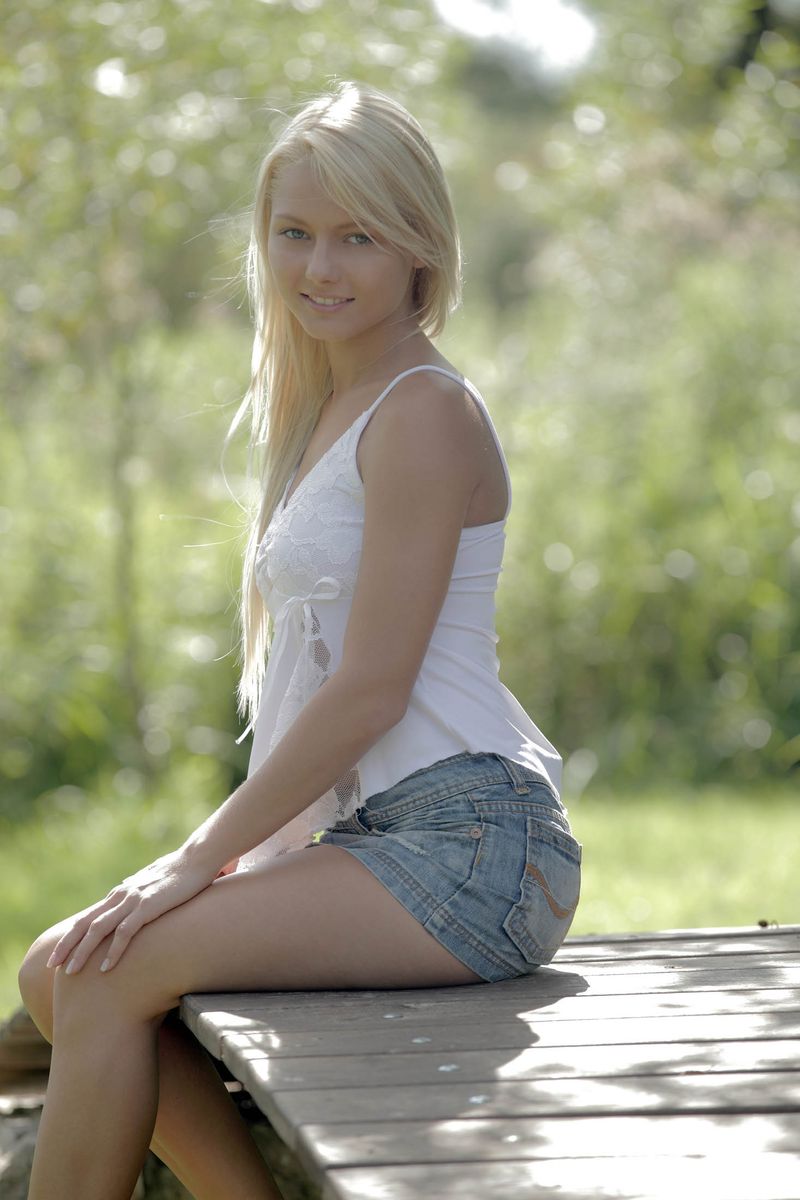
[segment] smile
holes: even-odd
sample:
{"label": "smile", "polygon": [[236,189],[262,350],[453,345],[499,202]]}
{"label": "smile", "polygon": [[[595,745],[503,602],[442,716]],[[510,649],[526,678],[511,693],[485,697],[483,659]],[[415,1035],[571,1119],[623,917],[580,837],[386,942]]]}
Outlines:
{"label": "smile", "polygon": [[351,302],[352,298],[342,297],[332,297],[314,296],[306,293],[302,293],[303,297],[314,306],[329,309],[339,308]]}

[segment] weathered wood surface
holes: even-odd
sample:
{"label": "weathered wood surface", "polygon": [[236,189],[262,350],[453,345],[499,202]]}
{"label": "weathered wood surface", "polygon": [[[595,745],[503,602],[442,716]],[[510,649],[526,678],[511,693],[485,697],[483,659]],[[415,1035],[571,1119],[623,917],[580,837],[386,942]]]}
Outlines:
{"label": "weathered wood surface", "polygon": [[544,1197],[556,1197],[560,1200],[768,1200],[784,1200],[797,1195],[797,1165],[788,1154],[769,1154],[748,1158],[663,1158],[656,1160],[597,1158],[481,1163],[470,1162],[467,1170],[462,1163],[415,1166],[387,1166],[379,1169],[359,1167],[328,1171],[329,1195],[345,1200],[537,1200]]}
{"label": "weathered wood surface", "polygon": [[204,1046],[228,1065],[322,1189],[325,1200],[520,1199],[628,1197],[643,1200],[792,1200],[800,1195],[800,926],[777,929],[697,930],[568,940],[552,966],[524,979],[456,988],[207,995],[185,996],[180,1014]]}

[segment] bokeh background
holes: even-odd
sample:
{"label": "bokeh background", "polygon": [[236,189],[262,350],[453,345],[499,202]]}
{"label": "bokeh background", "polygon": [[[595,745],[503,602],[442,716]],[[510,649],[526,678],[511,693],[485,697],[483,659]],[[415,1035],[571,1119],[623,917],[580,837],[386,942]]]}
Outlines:
{"label": "bokeh background", "polygon": [[796,921],[800,777],[800,412],[797,393],[800,176],[800,2],[796,0],[345,0],[72,0],[5,0],[0,226],[3,244],[0,476],[3,600],[0,628],[0,1014],[17,1004],[16,967],[29,942],[48,924],[98,899],[124,875],[179,843],[242,779],[249,747],[237,744],[235,609],[243,538],[246,454],[241,438],[222,455],[223,439],[248,381],[251,330],[241,268],[255,174],[280,112],[342,77],[384,87],[409,106],[429,130],[450,176],[466,249],[466,300],[439,345],[485,394],[506,447],[516,491],[497,609],[502,677],[565,757],[564,797],[585,850],[585,890],[573,932]]}

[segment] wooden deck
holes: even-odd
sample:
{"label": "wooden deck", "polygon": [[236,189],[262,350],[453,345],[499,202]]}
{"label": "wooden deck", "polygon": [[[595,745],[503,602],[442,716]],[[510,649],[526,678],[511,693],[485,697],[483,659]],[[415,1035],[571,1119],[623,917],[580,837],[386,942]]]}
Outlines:
{"label": "wooden deck", "polygon": [[553,965],[529,977],[503,983],[436,989],[193,995],[184,998],[180,1014],[206,1048],[225,1063],[301,1161],[326,1200],[510,1200],[627,1198],[641,1200],[798,1200],[800,1190],[800,926],[766,929],[690,930],[657,934],[568,939]]}

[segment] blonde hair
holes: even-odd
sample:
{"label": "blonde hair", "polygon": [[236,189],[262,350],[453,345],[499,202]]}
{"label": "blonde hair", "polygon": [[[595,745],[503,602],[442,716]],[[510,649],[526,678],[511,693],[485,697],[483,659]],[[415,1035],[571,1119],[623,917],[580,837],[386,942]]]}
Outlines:
{"label": "blonde hair", "polygon": [[253,517],[245,553],[240,610],[242,671],[238,687],[239,711],[253,721],[257,712],[266,656],[270,643],[269,615],[255,581],[255,556],[277,503],[305,449],[333,383],[324,344],[308,335],[281,299],[272,282],[267,249],[273,183],[281,168],[308,160],[323,190],[361,226],[375,230],[390,246],[408,252],[425,264],[415,272],[413,288],[414,314],[421,330],[432,337],[441,333],[447,317],[460,301],[461,261],[458,232],[447,183],[434,150],[418,122],[394,99],[368,86],[344,81],[331,91],[310,101],[290,120],[262,162],[258,172],[245,270],[255,327],[250,386],[228,434],[230,438],[249,408],[251,412],[250,451],[260,450],[260,502]]}

